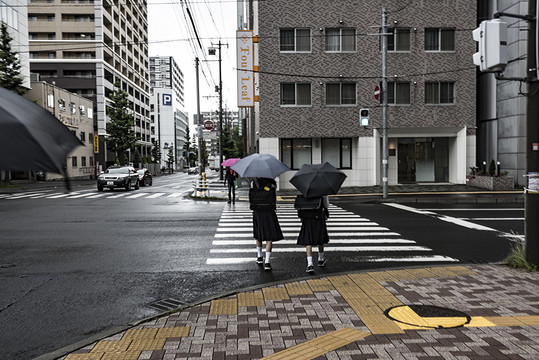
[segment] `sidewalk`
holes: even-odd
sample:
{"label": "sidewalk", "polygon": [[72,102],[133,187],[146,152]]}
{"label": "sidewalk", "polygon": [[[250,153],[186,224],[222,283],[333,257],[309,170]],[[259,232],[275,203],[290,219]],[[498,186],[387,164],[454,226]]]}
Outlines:
{"label": "sidewalk", "polygon": [[[116,334],[83,347],[62,358],[66,360],[105,359],[343,359],[539,359],[539,274],[509,268],[502,265],[458,265],[423,268],[415,268],[351,273],[317,278],[313,277],[225,294],[131,326]],[[253,272],[257,269],[253,259]]]}

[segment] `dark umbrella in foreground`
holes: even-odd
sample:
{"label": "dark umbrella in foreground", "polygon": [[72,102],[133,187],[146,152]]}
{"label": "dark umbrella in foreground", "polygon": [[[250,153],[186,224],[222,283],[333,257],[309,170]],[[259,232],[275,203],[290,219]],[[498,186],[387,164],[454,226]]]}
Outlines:
{"label": "dark umbrella in foreground", "polygon": [[290,183],[296,187],[305,197],[315,197],[327,195],[332,195],[337,193],[347,176],[342,172],[327,162],[320,164],[304,164],[296,174],[290,179]]}
{"label": "dark umbrella in foreground", "polygon": [[60,173],[65,172],[66,157],[77,146],[83,145],[80,141],[70,130],[48,111],[27,99],[3,88],[0,88],[0,143],[2,150],[0,154],[0,169],[6,170],[25,171],[39,170]]}
{"label": "dark umbrella in foreground", "polygon": [[243,158],[231,166],[231,169],[238,173],[243,178],[252,178],[256,177],[273,179],[282,173],[290,170],[290,168],[284,164],[274,156],[269,154],[260,154],[256,153]]}

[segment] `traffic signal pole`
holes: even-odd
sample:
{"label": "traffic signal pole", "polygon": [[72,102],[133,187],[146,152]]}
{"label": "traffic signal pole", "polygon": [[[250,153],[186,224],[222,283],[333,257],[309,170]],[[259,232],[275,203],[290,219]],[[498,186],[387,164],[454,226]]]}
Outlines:
{"label": "traffic signal pole", "polygon": [[[526,169],[528,177],[533,173],[539,173],[539,149],[537,149],[539,142],[539,82],[530,82],[528,88],[526,128]],[[525,199],[525,222],[526,260],[531,263],[539,266],[539,222],[536,215],[539,214],[539,193],[526,191],[524,195]],[[527,68],[527,77],[537,79],[537,61],[536,57],[537,37],[537,21],[535,17],[537,10],[537,1],[528,1],[528,12],[529,16],[533,16],[534,20],[528,21]]]}
{"label": "traffic signal pole", "polygon": [[382,10],[382,51],[382,109],[383,121],[382,129],[383,145],[382,143],[383,153],[382,163],[383,171],[382,178],[383,188],[383,197],[385,200],[388,196],[388,147],[387,118],[388,100],[387,67],[387,34],[387,10],[384,6]]}

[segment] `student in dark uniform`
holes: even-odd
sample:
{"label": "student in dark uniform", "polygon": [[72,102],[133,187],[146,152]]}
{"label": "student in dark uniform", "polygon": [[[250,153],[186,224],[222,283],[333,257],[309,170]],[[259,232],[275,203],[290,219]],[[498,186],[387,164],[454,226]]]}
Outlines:
{"label": "student in dark uniform", "polygon": [[314,273],[314,269],[312,257],[312,246],[318,246],[318,267],[324,267],[326,263],[324,252],[324,245],[329,242],[329,238],[326,224],[326,220],[329,216],[329,201],[328,196],[322,196],[321,209],[298,211],[298,215],[300,218],[302,223],[299,235],[298,234],[297,245],[306,245],[307,265],[306,273]]}
{"label": "student in dark uniform", "polygon": [[225,183],[228,187],[228,203],[232,203],[235,204],[235,181],[238,177],[238,174],[233,170],[229,168],[226,169],[225,178]]}
{"label": "student in dark uniform", "polygon": [[[283,234],[280,227],[276,213],[276,183],[274,179],[262,178],[256,178],[251,182],[250,199],[250,207],[253,211],[253,236],[256,240],[257,252],[257,264],[264,265],[264,271],[271,271],[271,254],[273,242],[278,241],[284,238]],[[265,260],[262,252],[263,242],[266,242]]]}

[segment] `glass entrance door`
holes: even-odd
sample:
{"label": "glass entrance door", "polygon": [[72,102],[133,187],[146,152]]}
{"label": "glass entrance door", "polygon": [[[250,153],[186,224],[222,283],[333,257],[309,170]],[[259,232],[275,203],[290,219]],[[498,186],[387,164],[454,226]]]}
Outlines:
{"label": "glass entrance door", "polygon": [[412,183],[416,182],[416,171],[415,154],[416,148],[414,139],[404,139],[399,139],[398,148],[398,183]]}

